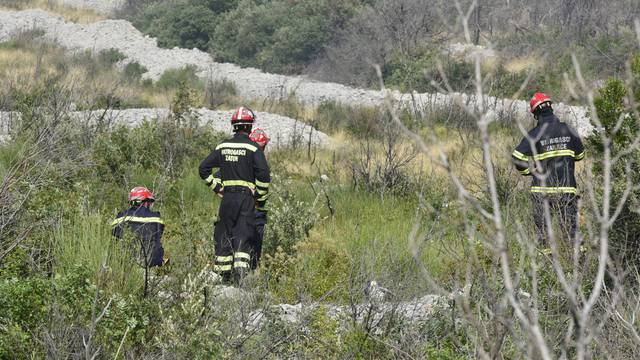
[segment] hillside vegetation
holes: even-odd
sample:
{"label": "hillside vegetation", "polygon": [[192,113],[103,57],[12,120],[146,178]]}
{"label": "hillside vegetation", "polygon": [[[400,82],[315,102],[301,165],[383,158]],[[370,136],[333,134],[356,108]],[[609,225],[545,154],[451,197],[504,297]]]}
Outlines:
{"label": "hillside vegetation", "polygon": [[[405,91],[431,92],[450,86],[457,91],[472,91],[474,74],[473,64],[465,60],[465,55],[451,50],[451,44],[467,42],[491,47],[497,51],[497,56],[488,59],[484,66],[488,91],[497,96],[512,97],[530,72],[529,86],[519,94],[524,100],[538,90],[544,90],[564,101],[576,101],[563,82],[563,73],[573,74],[572,53],[578,55],[584,76],[592,82],[625,73],[624,65],[629,49],[637,46],[633,20],[640,15],[640,6],[637,2],[624,0],[605,2],[590,0],[567,1],[551,0],[540,2],[487,0],[439,1],[404,0],[302,1],[240,1],[186,0],[168,1],[131,0],[120,13],[142,31],[158,38],[160,46],[207,49],[216,60],[256,67],[269,72],[292,74],[306,73],[323,80],[364,87],[377,87],[378,80],[372,64],[380,65],[385,83]],[[467,16],[468,31],[464,31],[460,20],[462,15]],[[438,71],[438,64],[445,72]]]}
{"label": "hillside vegetation", "polygon": [[[513,169],[510,153],[534,120],[503,113],[490,117],[481,109],[454,102],[445,108],[380,106],[375,108],[326,101],[314,107],[296,101],[294,96],[258,101],[239,98],[232,83],[201,83],[192,68],[168,71],[156,81],[143,80],[140,64],[122,65],[120,52],[69,53],[41,40],[36,28],[0,45],[0,111],[22,114],[3,126],[9,134],[0,145],[0,358],[37,359],[200,359],[223,358],[442,359],[639,358],[637,265],[640,133],[640,56],[633,56],[631,24],[635,2],[613,2],[606,13],[596,1],[582,0],[552,16],[541,12],[555,1],[525,7],[534,26],[526,26],[513,15],[518,2],[479,1],[469,42],[505,44],[525,53],[487,65],[451,58],[442,63],[444,76],[423,83],[422,68],[435,75],[442,43],[465,36],[449,30],[448,15],[458,10],[437,3],[425,10],[418,1],[252,1],[181,0],[165,2],[131,0],[124,13],[167,46],[197,46],[222,59],[282,72],[308,72],[334,66],[334,75],[351,74],[344,83],[375,85],[375,75],[350,70],[373,58],[364,51],[353,63],[333,62],[354,45],[380,45],[382,81],[409,89],[440,87],[449,76],[455,89],[497,94],[515,91],[535,56],[549,53],[541,66],[548,75],[524,86],[522,97],[540,87],[563,94],[588,107],[597,131],[584,139],[588,157],[576,167],[581,194],[580,241],[572,244],[554,222],[548,250],[538,245],[532,224],[529,181]],[[219,286],[210,272],[213,254],[212,231],[220,200],[199,179],[197,165],[224,137],[193,119],[192,107],[231,108],[242,104],[299,119],[332,136],[326,148],[295,140],[290,147],[267,150],[273,178],[262,265],[237,289]],[[140,184],[153,190],[167,227],[162,242],[172,264],[154,270],[148,282],[132,254],[133,242],[112,238],[110,224],[117,212],[127,207],[127,191]],[[170,108],[167,118],[151,118],[135,127],[69,116],[75,109],[113,109],[154,106]],[[587,44],[608,37],[606,57],[625,50],[607,69]],[[403,13],[407,21],[420,16],[429,27],[387,29],[374,21],[394,21]],[[399,305],[430,294],[438,301],[417,305],[426,317],[406,317]],[[567,43],[575,44],[575,58],[586,67],[561,81],[555,76],[571,70],[571,53],[559,48]],[[414,32],[416,44],[404,38],[383,37],[376,43],[366,36],[387,36]],[[594,91],[587,80],[614,75]],[[383,295],[371,293],[372,280],[386,288]],[[301,304],[299,315],[287,313],[288,304]],[[347,312],[332,317],[336,305]],[[395,15],[382,20],[379,10]],[[383,305],[390,311],[376,317]],[[509,25],[519,30],[508,36]]]}

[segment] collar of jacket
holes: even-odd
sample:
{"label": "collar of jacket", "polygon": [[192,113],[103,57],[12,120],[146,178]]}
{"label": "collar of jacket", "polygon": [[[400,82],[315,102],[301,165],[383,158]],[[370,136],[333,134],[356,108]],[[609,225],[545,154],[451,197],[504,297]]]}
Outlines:
{"label": "collar of jacket", "polygon": [[249,138],[249,134],[242,132],[237,132],[235,133],[234,134],[234,138],[250,139]]}
{"label": "collar of jacket", "polygon": [[554,112],[550,112],[546,113],[543,113],[539,116],[538,121],[538,125],[539,125],[556,121],[558,121],[558,120],[554,114],[552,113]]}

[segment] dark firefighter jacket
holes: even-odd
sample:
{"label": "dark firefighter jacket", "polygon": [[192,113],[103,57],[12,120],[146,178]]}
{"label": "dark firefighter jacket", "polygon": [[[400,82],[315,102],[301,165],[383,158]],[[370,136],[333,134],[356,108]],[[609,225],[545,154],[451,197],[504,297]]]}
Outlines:
{"label": "dark firefighter jacket", "polygon": [[575,162],[584,159],[584,147],[579,137],[574,130],[557,118],[550,110],[539,117],[537,126],[528,132],[527,136],[521,141],[512,154],[515,165],[522,175],[532,176],[531,192],[548,194],[553,193],[576,193],[576,182],[574,174]]}
{"label": "dark firefighter jacket", "polygon": [[127,210],[119,213],[116,218],[112,223],[112,234],[121,240],[125,235],[125,231],[128,227],[141,241],[145,249],[149,249],[150,253],[148,255],[149,266],[158,266],[162,264],[163,249],[160,242],[164,231],[164,223],[160,216],[160,213],[152,211],[144,206],[133,206]]}
{"label": "dark firefighter jacket", "polygon": [[[264,154],[257,144],[250,140],[248,135],[243,133],[236,133],[234,137],[219,144],[200,165],[199,170],[200,177],[216,192],[220,191],[221,187],[238,186],[248,187],[255,192],[258,208],[263,208],[269,195],[270,171]],[[219,177],[213,175],[213,168],[219,168]]]}

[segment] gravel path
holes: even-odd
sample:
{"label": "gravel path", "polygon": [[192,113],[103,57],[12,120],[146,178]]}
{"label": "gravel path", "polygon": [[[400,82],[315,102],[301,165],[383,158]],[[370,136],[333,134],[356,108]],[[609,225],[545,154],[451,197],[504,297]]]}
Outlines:
{"label": "gravel path", "polygon": [[[319,146],[329,145],[330,137],[306,124],[288,117],[262,112],[257,112],[256,127],[264,128],[271,139],[269,147],[306,146],[311,141],[312,145]],[[135,126],[146,120],[166,118],[169,114],[169,109],[155,108],[157,109],[140,109],[110,110],[106,112],[102,110],[98,110],[90,112],[75,112],[71,113],[73,117],[93,122],[104,116],[102,120],[109,124],[125,124],[129,126]],[[202,125],[210,126],[215,130],[222,133],[232,134],[229,120],[233,111],[214,111],[202,108],[193,110],[198,116]],[[18,113],[0,112],[0,139],[8,133],[9,123],[19,117]]]}
{"label": "gravel path", "polygon": [[[66,22],[61,18],[41,10],[27,10],[18,12],[0,11],[0,42],[8,40],[18,32],[36,27],[45,30],[45,38],[71,50],[89,50],[98,51],[114,48],[123,53],[127,58],[126,62],[135,61],[146,67],[148,71],[145,76],[152,79],[158,79],[164,71],[190,65],[198,67],[200,78],[216,80],[226,79],[236,84],[239,95],[249,99],[280,99],[292,95],[305,104],[316,105],[324,101],[330,100],[350,105],[377,106],[383,104],[386,95],[398,102],[415,105],[424,109],[450,106],[455,100],[475,106],[479,105],[475,97],[464,94],[404,94],[397,92],[386,92],[353,88],[334,83],[325,83],[311,80],[303,76],[288,76],[265,73],[255,68],[242,68],[233,64],[214,62],[208,54],[196,49],[158,49],[156,40],[143,35],[128,22],[123,20],[106,20],[91,24],[76,24]],[[521,116],[529,116],[527,111],[528,105],[526,101],[484,97],[484,106],[493,117],[507,112]],[[578,107],[556,104],[556,113],[565,121],[573,125],[582,136],[589,134],[593,129],[586,116],[586,109]]]}

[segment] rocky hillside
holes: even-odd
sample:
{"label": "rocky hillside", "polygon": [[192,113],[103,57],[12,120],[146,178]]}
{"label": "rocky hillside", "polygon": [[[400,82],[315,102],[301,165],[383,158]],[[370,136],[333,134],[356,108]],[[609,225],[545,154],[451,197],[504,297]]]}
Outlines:
{"label": "rocky hillside", "polygon": [[[456,93],[455,94],[405,93],[369,90],[353,88],[338,84],[313,81],[303,76],[287,76],[267,73],[251,68],[242,68],[233,64],[216,62],[206,53],[196,49],[160,49],[155,39],[145,36],[125,20],[106,20],[91,24],[77,24],[66,22],[61,18],[40,10],[28,10],[19,12],[5,11],[0,13],[0,41],[5,41],[19,32],[36,28],[42,30],[46,39],[57,43],[70,50],[86,50],[99,51],[109,49],[117,49],[127,57],[121,65],[131,62],[136,62],[145,67],[148,72],[143,76],[157,80],[165,70],[195,65],[201,78],[209,80],[228,80],[236,85],[239,95],[248,99],[279,99],[293,95],[304,104],[317,105],[324,101],[334,101],[350,105],[369,106],[381,106],[388,95],[397,103],[415,106],[419,109],[429,109],[435,107],[445,107],[457,102],[474,106],[483,106],[488,108],[491,116],[506,114],[526,115],[528,105],[525,101],[484,97],[481,104],[474,96]],[[593,128],[586,117],[586,109],[557,103],[556,109],[559,115],[566,121],[574,125],[582,136],[591,132]]]}

